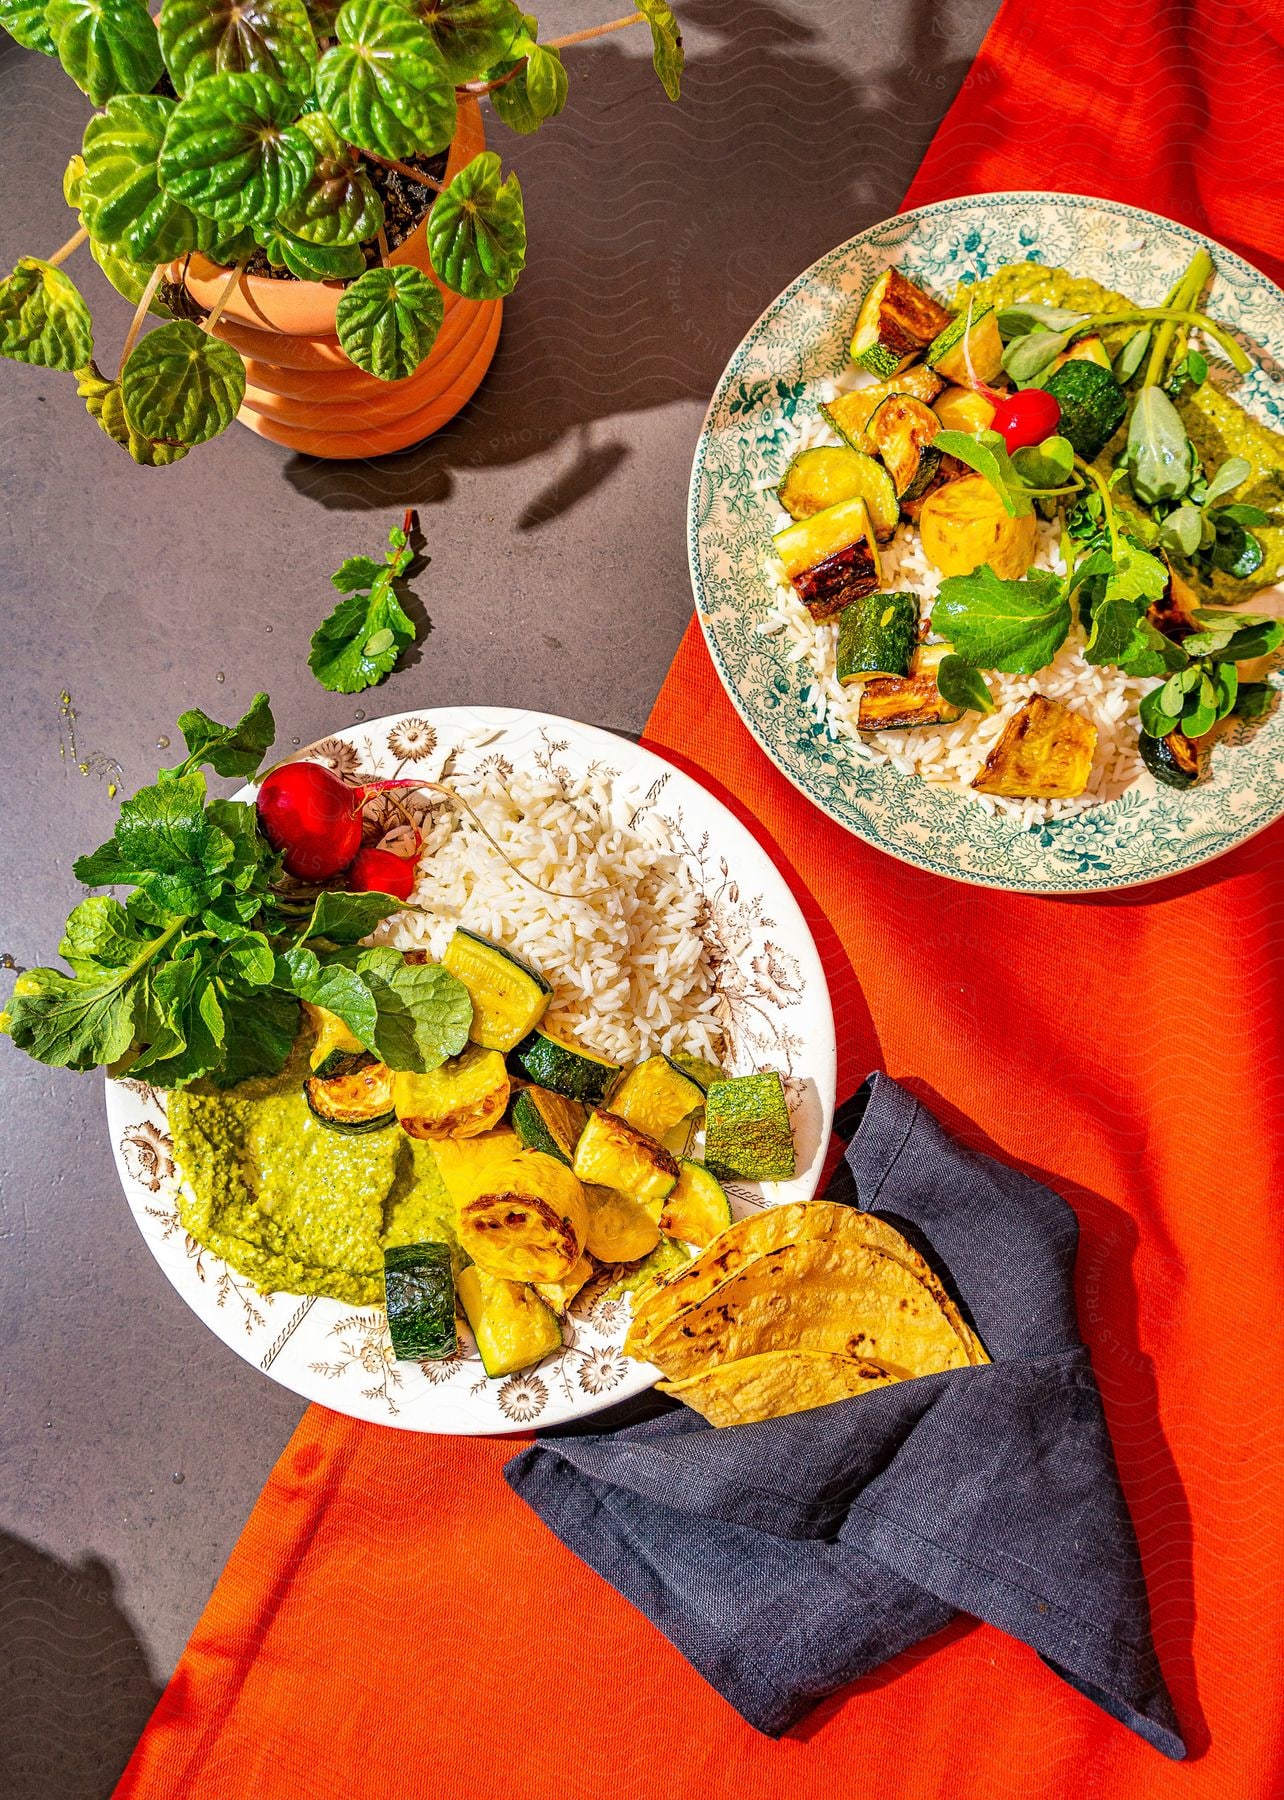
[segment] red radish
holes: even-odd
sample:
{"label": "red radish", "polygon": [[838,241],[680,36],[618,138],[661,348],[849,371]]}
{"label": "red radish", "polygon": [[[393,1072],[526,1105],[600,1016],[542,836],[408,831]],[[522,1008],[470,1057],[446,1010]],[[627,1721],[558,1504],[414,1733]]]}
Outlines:
{"label": "red radish", "polygon": [[387,850],[373,846],[360,849],[348,870],[347,886],[353,891],[386,893],[404,900],[409,899],[416,880],[415,861],[395,854]]}
{"label": "red radish", "polygon": [[1040,388],[1027,388],[1000,399],[989,428],[1003,436],[1009,455],[1018,449],[1037,445],[1056,432],[1061,419],[1061,409],[1056,397]]}
{"label": "red radish", "polygon": [[360,848],[362,833],[361,811],[367,790],[346,785],[334,772],[317,762],[304,761],[284,764],[268,774],[260,786],[256,804],[261,827],[274,848],[283,852],[285,870],[299,880],[327,881],[349,865]]}

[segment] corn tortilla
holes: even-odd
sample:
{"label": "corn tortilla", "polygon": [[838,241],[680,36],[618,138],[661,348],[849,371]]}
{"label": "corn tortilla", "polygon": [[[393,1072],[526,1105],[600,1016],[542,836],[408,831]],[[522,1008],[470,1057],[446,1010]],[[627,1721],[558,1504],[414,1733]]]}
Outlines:
{"label": "corn tortilla", "polygon": [[800,1412],[862,1394],[890,1383],[897,1378],[876,1361],[823,1352],[794,1350],[759,1353],[676,1381],[658,1383],[659,1390],[678,1398],[716,1427],[744,1424]]}

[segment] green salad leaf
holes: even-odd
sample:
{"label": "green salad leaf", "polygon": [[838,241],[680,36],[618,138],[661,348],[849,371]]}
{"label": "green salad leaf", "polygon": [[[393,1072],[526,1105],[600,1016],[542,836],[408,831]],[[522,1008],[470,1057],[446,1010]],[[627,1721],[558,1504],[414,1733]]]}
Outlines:
{"label": "green salad leaf", "polygon": [[163,0],[157,20],[162,55],[178,95],[186,95],[197,83],[215,74],[248,73],[266,76],[303,100],[311,90],[318,58],[316,41],[304,0]]}
{"label": "green salad leaf", "polygon": [[149,93],[164,72],[157,33],[143,0],[47,0],[46,21],[57,55],[67,75],[99,107],[119,93]]}
{"label": "green salad leaf", "polygon": [[455,177],[435,202],[428,216],[428,249],[433,270],[448,287],[470,299],[486,301],[510,294],[525,264],[526,230],[520,184],[515,171],[501,182],[500,158],[489,150],[476,155]]}
{"label": "green salad leaf", "polygon": [[323,686],[334,692],[356,693],[381,681],[392,672],[400,655],[415,641],[415,626],[398,597],[396,585],[415,558],[409,539],[414,517],[409,512],[402,527],[394,527],[389,534],[389,548],[383,565],[363,556],[348,559],[331,579],[334,586],[346,596],[313,635],[308,664]]}
{"label": "green salad leaf", "polygon": [[337,945],[354,945],[371,933],[379,922],[404,904],[392,896],[371,891],[353,892],[328,890],[317,897],[312,913],[300,935],[300,941],[320,938]]}
{"label": "green salad leaf", "polygon": [[952,654],[943,657],[936,671],[938,692],[948,704],[985,715],[995,711],[995,703],[989,688],[979,670],[957,655]]}
{"label": "green salad leaf", "polygon": [[337,306],[337,327],[340,344],[354,364],[383,381],[398,381],[410,376],[430,352],[444,318],[444,302],[439,288],[419,269],[409,264],[392,264],[368,269],[346,289]]}
{"label": "green salad leaf", "polygon": [[183,769],[203,764],[213,768],[217,774],[228,777],[246,777],[256,772],[275,737],[275,725],[267,693],[256,694],[247,712],[237,724],[230,726],[221,725],[200,709],[190,709],[179,716],[178,723],[189,753]]}
{"label": "green salad leaf", "polygon": [[1069,631],[1072,615],[1064,581],[1051,573],[1035,571],[1021,580],[1003,580],[986,564],[969,575],[949,577],[942,582],[932,613],[932,628],[951,642],[955,654],[971,667],[1013,673],[1032,673],[1051,663]]}
{"label": "green salad leaf", "polygon": [[34,257],[20,258],[12,273],[0,282],[0,355],[28,364],[73,371],[88,363],[94,346],[90,311],[75,285],[61,269]]}
{"label": "green salad leaf", "polygon": [[337,40],[322,56],[317,72],[316,93],[319,104],[343,139],[365,150],[398,159],[417,153],[433,153],[447,146],[454,134],[456,118],[455,88],[436,43],[421,14],[385,0],[345,0],[334,21]]}
{"label": "green salad leaf", "polygon": [[437,1067],[450,1056],[458,1054],[466,1045],[474,1011],[466,987],[441,966],[436,964],[408,965],[397,950],[378,946],[361,952],[356,966],[371,992],[378,1008],[373,1049],[389,1067],[423,1073]]}
{"label": "green salad leaf", "polygon": [[996,490],[1010,517],[1028,516],[1033,510],[1033,503],[1024,480],[1007,452],[1005,441],[998,432],[985,431],[976,436],[953,430],[943,430],[932,440],[933,446],[943,454],[951,456],[985,477]]}

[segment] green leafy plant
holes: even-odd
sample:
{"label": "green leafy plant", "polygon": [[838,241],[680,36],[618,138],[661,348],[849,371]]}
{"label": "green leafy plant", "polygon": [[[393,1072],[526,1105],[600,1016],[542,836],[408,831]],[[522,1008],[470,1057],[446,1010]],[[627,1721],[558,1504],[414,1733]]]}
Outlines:
{"label": "green leafy plant", "polygon": [[389,548],[383,565],[365,556],[350,557],[330,579],[344,598],[312,636],[309,666],[323,686],[333,692],[356,693],[383,680],[391,673],[399,657],[415,640],[415,626],[398,597],[396,586],[415,558],[410,538],[414,523],[414,512],[408,510],[402,525],[389,532]]}
{"label": "green leafy plant", "polygon": [[394,1068],[425,1072],[464,1048],[473,1012],[466,988],[439,965],[408,966],[397,951],[360,944],[379,921],[404,903],[387,894],[328,890],[314,896],[282,879],[281,860],[261,830],[254,804],[208,796],[204,769],[241,780],[255,775],[276,733],[267,695],[259,694],[237,724],[225,726],[196,709],[178,720],[189,754],[122,804],[111,839],[73,866],[86,887],[129,887],[126,899],[93,894],[74,907],[58,947],[68,969],[36,968],[20,973],[0,1024],[17,1046],[44,1064],[84,1071],[101,1065],[168,1090],[202,1078],[223,1086],[283,1068],[301,1026],[300,1003],[307,1001],[337,1013],[365,1046]]}
{"label": "green leafy plant", "polygon": [[[655,69],[670,100],[678,99],[684,60],[680,28],[665,0],[645,0],[628,16],[540,45],[537,20],[508,0],[164,0],[154,20],[143,0],[0,0],[0,25],[24,47],[56,58],[97,109],[63,183],[81,228],[50,258],[23,257],[0,286],[0,356],[73,373],[92,419],[141,464],[163,467],[225,429],[240,405],[246,379],[240,356],[216,338],[220,316],[239,279],[257,257],[296,280],[348,282],[336,323],[341,347],[357,366],[382,381],[404,381],[429,355],[443,319],[443,288],[475,301],[509,295],[526,263],[526,228],[520,183],[492,151],[481,152],[446,184],[423,165],[449,149],[461,98],[490,94],[496,114],[517,133],[529,134],[563,109],[569,88],[560,50],[634,24],[650,28]],[[114,378],[95,361],[91,312],[61,264],[85,241],[108,279],[137,308]],[[412,265],[390,263],[381,185],[394,173],[424,193],[431,278]],[[229,271],[223,292],[205,315],[167,271],[195,252]],[[139,340],[149,314],[175,321]]]}

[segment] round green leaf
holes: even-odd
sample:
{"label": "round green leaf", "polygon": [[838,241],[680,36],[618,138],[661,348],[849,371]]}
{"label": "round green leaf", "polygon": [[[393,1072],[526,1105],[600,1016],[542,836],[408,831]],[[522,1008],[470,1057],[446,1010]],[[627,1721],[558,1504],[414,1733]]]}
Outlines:
{"label": "round green leaf", "polygon": [[273,266],[286,268],[300,280],[325,280],[350,279],[361,274],[366,268],[364,254],[359,245],[320,245],[308,242],[275,225],[263,233],[263,249]]}
{"label": "round green leaf", "polygon": [[[154,264],[135,260],[107,245],[101,244],[91,237],[88,245],[93,258],[113,288],[133,305],[137,305],[154,269]],[[149,314],[161,318],[168,318],[172,315],[157,290],[153,295],[148,308]]]}
{"label": "round green leaf", "polygon": [[500,184],[500,158],[493,152],[482,152],[461,170],[435,201],[428,218],[428,248],[433,269],[447,286],[468,298],[477,300],[499,298],[511,292],[525,264],[526,234],[521,189],[515,172]]}
{"label": "round green leaf", "polygon": [[155,96],[121,95],[109,102],[104,112],[90,119],[84,137],[84,172],[80,200],[84,221],[94,239],[136,261],[154,264],[177,257],[197,247],[198,231],[193,213],[161,186],[158,160],[168,124],[175,110],[173,102]]}
{"label": "round green leaf", "polygon": [[548,118],[560,113],[566,102],[568,87],[567,74],[557,51],[531,43],[513,78],[490,95],[491,103],[509,128],[523,135],[533,132]]}
{"label": "round green leaf", "polygon": [[291,93],[266,77],[252,74],[226,74],[207,77],[173,110],[160,155],[161,182],[170,193],[221,224],[266,223],[294,202],[311,179],[315,162],[314,144],[294,123],[298,107]]}
{"label": "round green leaf", "polygon": [[653,66],[670,100],[676,102],[680,96],[681,79],[685,63],[682,35],[676,18],[665,0],[636,0],[636,6],[649,23],[653,45]]}
{"label": "round green leaf", "polygon": [[316,113],[299,120],[299,129],[306,133],[318,154],[312,178],[300,197],[282,213],[279,223],[289,233],[312,244],[326,246],[357,245],[376,236],[384,218],[383,202],[355,152],[341,139],[325,115]]}
{"label": "round green leaf", "polygon": [[437,151],[448,145],[455,131],[456,103],[453,83],[430,32],[418,16],[387,0],[346,0],[335,19],[339,41],[324,54],[318,68],[316,90],[319,103],[343,138],[363,149],[394,158]]}
{"label": "round green leaf", "polygon": [[0,0],[0,24],[22,47],[53,56],[57,54],[46,16],[46,0]]}
{"label": "round green leaf", "polygon": [[396,381],[410,375],[429,353],[442,322],[444,306],[440,291],[421,270],[407,264],[372,268],[350,285],[337,305],[337,328],[341,347],[357,366],[381,380]]}
{"label": "round green leaf", "polygon": [[222,73],[254,73],[270,78],[302,99],[310,92],[318,58],[316,41],[304,0],[163,0],[157,24],[164,61],[180,96],[188,94],[198,81]]}
{"label": "round green leaf", "polygon": [[181,443],[168,443],[147,438],[132,429],[125,415],[119,382],[108,381],[91,361],[87,366],[77,371],[77,391],[85,400],[87,410],[107,435],[128,450],[136,462],[146,466],[165,466],[180,459],[187,454],[189,446]]}
{"label": "round green leaf", "polygon": [[138,342],[121,372],[120,385],[126,420],[131,428],[145,437],[193,446],[215,437],[232,422],[244,396],[245,366],[238,352],[189,322],[179,321],[154,330]]}
{"label": "round green leaf", "polygon": [[0,282],[0,355],[29,364],[72,371],[89,362],[93,345],[92,322],[89,309],[73,282],[61,270],[37,258],[20,258],[12,274]]}
{"label": "round green leaf", "polygon": [[46,16],[56,51],[66,73],[97,107],[120,93],[148,93],[164,71],[156,30],[142,0],[48,0]]}
{"label": "round green leaf", "polygon": [[511,53],[514,41],[524,27],[523,14],[511,0],[430,0],[424,8],[425,21],[441,53],[451,82],[457,84],[468,82],[486,74]]}

